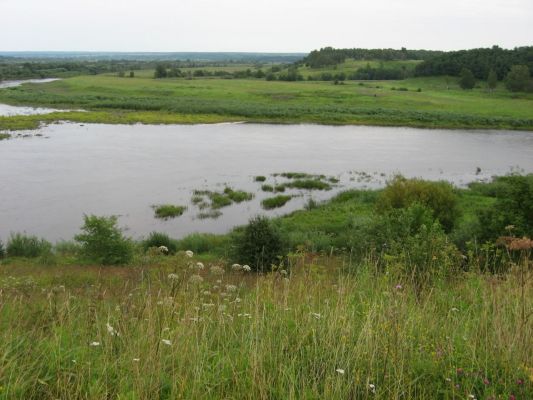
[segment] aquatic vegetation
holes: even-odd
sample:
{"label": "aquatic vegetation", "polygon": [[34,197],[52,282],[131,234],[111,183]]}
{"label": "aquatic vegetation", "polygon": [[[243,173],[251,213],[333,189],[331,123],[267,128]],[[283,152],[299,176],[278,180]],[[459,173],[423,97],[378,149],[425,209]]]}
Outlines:
{"label": "aquatic vegetation", "polygon": [[283,195],[277,195],[277,196],[269,198],[262,200],[261,204],[264,209],[269,210],[271,209],[283,207],[285,204],[291,200],[293,196]]}
{"label": "aquatic vegetation", "polygon": [[0,141],[3,140],[9,139],[11,136],[10,134],[4,133],[0,133]]}
{"label": "aquatic vegetation", "polygon": [[289,188],[301,189],[310,190],[331,190],[332,186],[328,183],[316,178],[314,179],[297,179],[293,181],[286,183],[285,186]]}
{"label": "aquatic vegetation", "polygon": [[199,219],[216,219],[223,215],[223,213],[219,210],[209,210],[207,211],[203,211],[198,213],[196,217]]}
{"label": "aquatic vegetation", "polygon": [[175,218],[181,216],[187,210],[186,206],[175,205],[169,204],[163,204],[161,205],[156,205],[152,206],[154,209],[156,219],[157,218],[164,219],[166,220],[171,218]]}
{"label": "aquatic vegetation", "polygon": [[266,181],[266,177],[264,176],[256,176],[254,179],[255,182],[262,182]]}
{"label": "aquatic vegetation", "polygon": [[[229,187],[225,187],[223,191],[219,192],[207,190],[194,190],[193,192],[192,203],[196,205],[200,210],[204,210],[208,208],[215,210],[229,206],[235,203],[240,203],[245,201],[249,201],[254,198],[254,194],[240,190],[235,190]],[[214,212],[202,212],[197,216],[201,219],[210,218],[216,218],[221,215]]]}
{"label": "aquatic vegetation", "polygon": [[236,203],[240,203],[244,201],[250,201],[254,197],[253,193],[250,193],[239,190],[236,191],[228,187],[227,186],[224,190],[224,194],[231,200]]}
{"label": "aquatic vegetation", "polygon": [[272,192],[274,191],[274,187],[272,185],[268,184],[263,184],[261,187],[262,191],[267,192]]}

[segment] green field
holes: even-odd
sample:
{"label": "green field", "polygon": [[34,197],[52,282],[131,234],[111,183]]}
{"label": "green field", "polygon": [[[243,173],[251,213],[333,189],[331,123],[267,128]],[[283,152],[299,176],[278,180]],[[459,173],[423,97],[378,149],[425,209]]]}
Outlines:
{"label": "green field", "polygon": [[156,80],[151,78],[151,71],[146,71],[131,79],[104,75],[75,77],[47,84],[27,84],[17,88],[0,90],[0,102],[16,105],[29,105],[88,110],[88,112],[58,113],[42,116],[0,117],[0,130],[35,128],[42,122],[47,123],[62,120],[108,123],[206,123],[232,121],[283,123],[356,124],[442,128],[499,128],[533,130],[533,94],[512,94],[501,87],[491,93],[482,87],[469,91],[459,89],[455,78],[413,78],[400,81],[349,81],[335,86],[332,82],[286,82],[251,79],[168,79]]}
{"label": "green field", "polygon": [[[477,213],[507,199],[498,196],[499,190],[513,189],[513,202],[522,196],[517,189],[532,181],[531,177],[508,177],[460,191],[444,184],[416,181],[402,194],[408,198],[419,189],[433,209],[447,212],[450,193],[459,213],[449,236],[439,227],[420,220],[420,202],[382,215],[378,206],[389,195],[392,185],[380,191],[348,191],[329,201],[272,221],[290,250],[270,272],[258,273],[235,263],[230,249],[243,238],[238,230],[228,235],[193,235],[180,241],[167,240],[164,234],[155,235],[150,243],[137,243],[134,257],[123,266],[102,266],[88,258],[83,247],[71,241],[53,245],[21,235],[7,243],[7,258],[0,258],[0,399],[49,399],[66,398],[95,399],[381,399],[533,399],[533,279],[531,241],[515,238],[521,249],[473,242],[463,249],[452,244],[456,233],[475,221]],[[405,237],[397,236],[408,224],[398,224],[397,211],[419,227]],[[529,223],[512,210],[519,223],[506,231],[519,231]],[[531,200],[514,205],[526,214],[531,208]],[[385,234],[387,246],[371,245]],[[506,206],[495,219],[505,224]],[[106,240],[98,240],[98,249],[105,248]],[[381,219],[396,221],[393,225],[381,224]],[[379,230],[364,229],[375,222]]]}

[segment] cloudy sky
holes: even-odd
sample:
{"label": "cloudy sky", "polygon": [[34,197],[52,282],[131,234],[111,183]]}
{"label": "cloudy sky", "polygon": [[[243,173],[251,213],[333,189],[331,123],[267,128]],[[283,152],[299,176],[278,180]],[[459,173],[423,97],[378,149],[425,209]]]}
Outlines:
{"label": "cloudy sky", "polygon": [[494,44],[509,47],[533,44],[533,0],[264,0],[0,0],[0,51],[58,50],[77,51],[238,51],[306,52],[323,46],[380,48],[385,47],[431,48],[447,50],[490,46]]}

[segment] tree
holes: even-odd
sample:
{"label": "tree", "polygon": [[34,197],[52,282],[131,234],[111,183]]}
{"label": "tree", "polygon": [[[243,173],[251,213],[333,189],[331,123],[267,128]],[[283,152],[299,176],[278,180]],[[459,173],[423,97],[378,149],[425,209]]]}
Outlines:
{"label": "tree", "polygon": [[129,76],[130,78],[134,78],[135,77],[135,73],[132,69],[132,71],[130,71]]}
{"label": "tree", "polygon": [[154,78],[157,79],[166,78],[167,76],[167,72],[166,67],[162,64],[157,64],[156,67],[154,75]]}
{"label": "tree", "polygon": [[127,264],[133,258],[133,246],[130,239],[123,236],[122,231],[117,227],[117,216],[106,217],[90,216],[84,215],[84,225],[82,228],[82,233],[75,236],[75,240],[79,242],[82,246],[82,253],[90,260],[105,265]]}
{"label": "tree", "polygon": [[513,65],[511,69],[507,75],[505,80],[505,84],[508,90],[515,92],[524,91],[528,85],[530,77],[530,73],[528,67],[524,65]]}
{"label": "tree", "polygon": [[471,70],[467,69],[468,68],[463,68],[461,71],[460,75],[459,84],[462,89],[473,89],[475,85],[475,78]]}
{"label": "tree", "polygon": [[491,69],[489,72],[487,79],[487,86],[490,92],[491,92],[497,87],[498,79],[496,72],[495,73],[494,69]]}

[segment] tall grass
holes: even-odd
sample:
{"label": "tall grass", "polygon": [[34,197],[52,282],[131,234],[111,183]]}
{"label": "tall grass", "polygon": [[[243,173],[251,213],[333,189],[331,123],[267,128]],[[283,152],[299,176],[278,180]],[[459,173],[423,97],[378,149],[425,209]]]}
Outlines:
{"label": "tall grass", "polygon": [[261,275],[217,269],[196,269],[196,261],[179,254],[173,257],[157,256],[134,268],[55,268],[51,274],[41,274],[38,267],[13,268],[0,272],[2,311],[0,322],[0,398],[46,399],[65,398],[132,398],[187,399],[218,398],[259,399],[426,399],[505,398],[529,399],[533,397],[533,320],[521,318],[521,303],[533,310],[533,290],[530,272],[524,280],[514,271],[500,278],[473,274],[460,274],[457,279],[436,284],[419,297],[407,281],[377,272],[372,263],[351,266],[348,258],[340,259],[300,253],[291,258],[291,274],[281,272]]}

